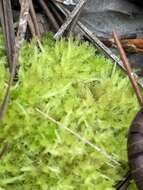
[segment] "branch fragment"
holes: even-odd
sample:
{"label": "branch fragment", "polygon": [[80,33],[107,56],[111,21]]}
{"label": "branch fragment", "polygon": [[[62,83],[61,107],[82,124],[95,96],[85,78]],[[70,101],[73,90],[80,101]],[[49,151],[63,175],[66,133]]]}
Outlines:
{"label": "branch fragment", "polygon": [[10,72],[12,72],[13,55],[14,51],[15,36],[14,31],[13,15],[12,12],[11,1],[9,0],[1,0],[0,3],[0,14],[2,26],[5,38],[6,44],[7,53],[8,61]]}
{"label": "branch fragment", "polygon": [[121,59],[128,74],[130,80],[134,89],[138,100],[140,105],[143,106],[143,95],[142,97],[141,92],[138,85],[135,77],[130,66],[129,62],[124,50],[118,37],[116,32],[114,30],[113,35],[113,37],[117,46]]}
{"label": "branch fragment", "polygon": [[78,4],[76,6],[69,16],[68,16],[66,21],[61,27],[57,33],[55,34],[54,38],[57,39],[61,38],[64,33],[70,25],[77,15],[78,17],[79,15],[79,14],[84,6],[86,4],[87,0],[79,0]]}
{"label": "branch fragment", "polygon": [[18,65],[20,49],[24,40],[25,35],[27,27],[27,24],[29,12],[30,4],[29,0],[22,0],[21,4],[21,8],[19,24],[17,36],[15,42],[15,49],[13,58],[12,69],[8,83],[8,87],[7,87],[6,91],[2,104],[0,108],[0,121],[2,121],[4,115],[8,105],[8,103],[10,96],[10,92],[14,77],[16,72],[16,68]]}
{"label": "branch fragment", "polygon": [[59,29],[59,26],[56,20],[53,15],[50,11],[44,0],[38,0],[38,2],[41,7],[45,12],[46,16],[48,17],[51,22],[53,26],[56,31]]}

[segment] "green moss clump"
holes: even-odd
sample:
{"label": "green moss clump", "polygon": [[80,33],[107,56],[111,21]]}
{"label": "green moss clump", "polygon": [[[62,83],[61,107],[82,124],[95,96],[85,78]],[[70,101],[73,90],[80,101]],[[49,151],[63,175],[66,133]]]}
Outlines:
{"label": "green moss clump", "polygon": [[[12,89],[11,96],[11,100],[2,125],[0,128],[0,142],[6,141],[8,144],[8,150],[0,161],[0,190],[62,190],[112,190],[117,181],[121,179],[127,170],[126,139],[129,126],[135,114],[139,108],[135,95],[128,79],[116,66],[102,56],[96,55],[95,49],[87,43],[80,43],[71,39],[67,42],[63,40],[56,42],[46,39],[43,43],[43,48],[41,53],[33,41],[31,44],[25,44],[21,52],[20,63],[19,81]],[[3,65],[0,63],[0,91],[4,92],[5,87],[7,80],[7,75]],[[57,123],[48,119],[50,115]],[[0,93],[1,99],[4,93]]]}

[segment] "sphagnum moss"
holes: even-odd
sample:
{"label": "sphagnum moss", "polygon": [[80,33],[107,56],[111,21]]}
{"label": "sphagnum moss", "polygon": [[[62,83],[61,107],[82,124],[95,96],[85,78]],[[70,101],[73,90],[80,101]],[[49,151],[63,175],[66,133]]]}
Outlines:
{"label": "sphagnum moss", "polygon": [[[0,128],[0,137],[1,145],[4,140],[8,143],[8,149],[3,157],[0,161],[0,189],[3,190],[95,190],[113,190],[115,183],[121,179],[127,170],[126,138],[129,126],[133,118],[139,107],[128,78],[114,65],[108,60],[101,56],[97,55],[94,48],[85,43],[80,43],[70,39],[67,41],[61,40],[55,43],[47,37],[43,42],[43,50],[40,52],[33,41],[31,44],[25,44],[22,50],[20,60],[19,80],[16,85],[12,87],[11,96],[11,100],[2,125]],[[7,82],[7,74],[1,61],[0,68],[0,99],[2,100],[3,93]],[[4,50],[0,48],[1,60],[5,60]],[[137,189],[132,186],[132,190]]]}

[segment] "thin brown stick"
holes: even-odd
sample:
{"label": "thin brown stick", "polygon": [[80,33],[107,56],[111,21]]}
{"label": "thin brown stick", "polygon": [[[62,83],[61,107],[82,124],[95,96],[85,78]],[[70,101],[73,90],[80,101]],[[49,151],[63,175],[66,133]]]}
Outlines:
{"label": "thin brown stick", "polygon": [[29,13],[28,19],[28,23],[29,29],[33,38],[34,37],[37,35],[36,32],[35,27],[30,14]]}
{"label": "thin brown stick", "polygon": [[54,2],[49,1],[49,4],[52,11],[60,23],[61,24],[63,24],[64,20],[63,18],[57,10],[54,4],[52,3]]}
{"label": "thin brown stick", "polygon": [[34,8],[32,0],[30,0],[30,15],[33,22],[33,24],[35,28],[36,36],[39,38],[41,38],[40,30],[38,24],[36,13]]}
{"label": "thin brown stick", "polygon": [[[33,23],[32,18],[29,12],[28,19],[28,23],[29,29],[31,33],[31,34],[34,38],[36,35],[35,27]],[[19,0],[19,3],[21,7],[21,1],[23,0]],[[31,1],[32,0],[30,0],[30,1]]]}
{"label": "thin brown stick", "polygon": [[22,45],[24,39],[27,26],[27,22],[29,13],[30,4],[29,0],[22,0],[21,4],[21,8],[18,31],[17,36],[15,42],[15,49],[13,58],[12,71],[10,75],[10,77],[8,83],[8,87],[7,87],[5,95],[2,103],[0,109],[0,123],[2,120],[4,115],[7,108],[10,96],[10,92],[14,77],[16,72],[16,68],[18,65],[20,49]]}
{"label": "thin brown stick", "polygon": [[[28,25],[32,36],[35,37],[35,36],[39,38],[40,38],[40,30],[39,30],[37,21],[36,14],[34,9],[32,0],[30,0],[30,8],[28,18]],[[21,5],[21,0],[19,0],[19,4]]]}
{"label": "thin brown stick", "polygon": [[54,16],[53,15],[50,11],[44,0],[38,0],[38,2],[41,7],[44,11],[46,15],[49,19],[53,26],[56,31],[59,29],[59,26]]}
{"label": "thin brown stick", "polygon": [[135,91],[138,101],[141,106],[143,106],[143,97],[140,90],[135,77],[130,66],[129,62],[124,50],[118,37],[116,32],[114,30],[113,35],[113,37],[115,41],[115,43],[117,46],[120,56],[121,59],[128,74],[130,80]]}
{"label": "thin brown stick", "polygon": [[12,70],[12,66],[13,58],[14,48],[15,38],[14,29],[13,18],[11,4],[10,0],[1,0],[0,3],[0,15],[2,24],[2,28],[4,33],[6,44],[7,54],[9,67],[10,69],[10,73]]}

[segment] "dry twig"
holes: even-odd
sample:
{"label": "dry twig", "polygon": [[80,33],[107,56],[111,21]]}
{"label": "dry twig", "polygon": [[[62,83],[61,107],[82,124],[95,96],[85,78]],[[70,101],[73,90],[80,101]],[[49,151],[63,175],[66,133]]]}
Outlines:
{"label": "dry twig", "polygon": [[120,41],[119,40],[119,39],[116,32],[113,32],[113,37],[117,46],[121,59],[127,72],[129,77],[134,89],[138,100],[140,105],[143,106],[143,97],[140,90],[135,77],[133,72],[132,71],[131,67],[130,66],[128,59],[122,46]]}
{"label": "dry twig", "polygon": [[34,8],[32,0],[30,0],[30,8],[29,12],[30,10],[30,14],[35,30],[36,36],[39,38],[41,38],[40,30],[38,25],[36,13]]}
{"label": "dry twig", "polygon": [[10,72],[12,72],[12,68],[13,58],[14,48],[15,36],[14,31],[13,16],[12,11],[11,4],[10,0],[1,0],[0,3],[0,14],[2,26],[6,42],[7,52],[8,61],[9,65]]}
{"label": "dry twig", "polygon": [[4,98],[4,99],[0,108],[0,121],[2,121],[4,114],[8,105],[8,103],[10,95],[10,91],[13,81],[16,71],[16,67],[18,66],[18,62],[19,58],[20,49],[24,39],[27,26],[27,22],[29,13],[30,4],[29,0],[22,0],[21,5],[20,19],[19,24],[17,36],[15,42],[15,49],[13,58],[12,69],[8,83],[8,88],[7,86],[6,92]]}
{"label": "dry twig", "polygon": [[[35,36],[39,38],[41,38],[40,32],[38,24],[36,15],[35,10],[33,6],[33,4],[32,0],[30,0],[30,6],[28,18],[28,25],[31,33],[34,38]],[[19,0],[20,5],[21,4],[21,0]]]}
{"label": "dry twig", "polygon": [[88,0],[80,0],[79,2],[69,16],[68,16],[66,21],[61,27],[55,35],[54,37],[55,39],[59,39],[61,36],[62,38],[62,36],[67,29],[75,18],[75,17],[79,15],[79,11],[80,13],[82,9],[83,8],[87,1]]}
{"label": "dry twig", "polygon": [[44,11],[46,15],[49,19],[53,26],[56,31],[59,29],[59,26],[56,20],[50,11],[44,0],[38,0],[38,2],[41,7]]}

